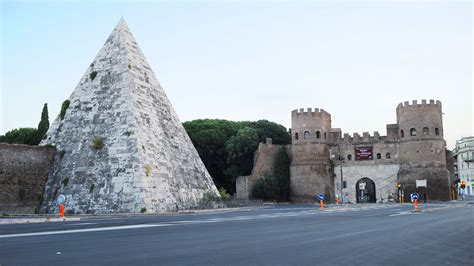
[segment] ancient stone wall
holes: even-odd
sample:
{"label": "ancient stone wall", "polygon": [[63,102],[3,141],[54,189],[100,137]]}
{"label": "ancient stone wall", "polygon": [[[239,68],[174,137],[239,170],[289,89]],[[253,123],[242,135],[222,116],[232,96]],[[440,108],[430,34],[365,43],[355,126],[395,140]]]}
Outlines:
{"label": "ancient stone wall", "polygon": [[35,212],[41,203],[43,197],[42,193],[44,188],[55,152],[55,148],[9,144],[0,144],[0,213],[19,214],[30,214]]}
{"label": "ancient stone wall", "polygon": [[236,197],[240,199],[247,199],[251,198],[252,190],[257,180],[273,173],[274,164],[278,151],[283,147],[286,149],[291,160],[291,156],[288,145],[276,145],[272,144],[271,139],[267,139],[267,143],[259,143],[258,149],[255,153],[254,158],[254,165],[251,174],[248,176],[241,176],[237,178],[236,183]]}

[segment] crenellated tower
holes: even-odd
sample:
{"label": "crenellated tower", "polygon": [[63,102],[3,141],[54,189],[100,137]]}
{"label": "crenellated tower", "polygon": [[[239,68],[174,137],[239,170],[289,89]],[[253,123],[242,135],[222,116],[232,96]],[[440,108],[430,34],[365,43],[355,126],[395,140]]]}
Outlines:
{"label": "crenellated tower", "polygon": [[399,147],[400,169],[398,180],[402,187],[406,195],[408,195],[416,190],[416,180],[427,179],[427,188],[423,191],[424,188],[417,190],[427,194],[428,198],[440,200],[449,200],[449,175],[446,165],[446,154],[445,156],[446,144],[443,137],[442,108],[441,102],[432,100],[428,101],[424,100],[419,104],[415,99],[411,104],[408,102],[400,103],[397,108],[397,121],[399,133]]}
{"label": "crenellated tower", "polygon": [[332,201],[334,194],[334,184],[329,157],[329,135],[331,127],[331,115],[322,109],[315,109],[307,108],[307,110],[301,109],[292,111],[292,127],[291,131],[292,137],[292,146],[291,144],[292,160],[290,170],[291,195],[292,201],[301,202],[306,202],[313,201],[316,194],[325,194],[327,201]]}

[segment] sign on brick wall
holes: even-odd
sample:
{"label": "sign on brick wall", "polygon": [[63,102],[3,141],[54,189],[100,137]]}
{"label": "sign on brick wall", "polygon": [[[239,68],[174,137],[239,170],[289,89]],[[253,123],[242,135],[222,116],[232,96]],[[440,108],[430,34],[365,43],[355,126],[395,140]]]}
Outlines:
{"label": "sign on brick wall", "polygon": [[355,147],[355,160],[372,160],[373,158],[373,151],[372,147]]}

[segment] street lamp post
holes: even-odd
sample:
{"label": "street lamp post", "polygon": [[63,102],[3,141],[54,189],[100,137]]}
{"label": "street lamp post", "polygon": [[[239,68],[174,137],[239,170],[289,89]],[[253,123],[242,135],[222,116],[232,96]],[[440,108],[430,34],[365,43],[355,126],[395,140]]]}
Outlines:
{"label": "street lamp post", "polygon": [[343,174],[342,165],[344,162],[344,160],[343,160],[340,165],[340,172],[341,180],[340,187],[341,203],[342,204],[344,203],[343,188]]}

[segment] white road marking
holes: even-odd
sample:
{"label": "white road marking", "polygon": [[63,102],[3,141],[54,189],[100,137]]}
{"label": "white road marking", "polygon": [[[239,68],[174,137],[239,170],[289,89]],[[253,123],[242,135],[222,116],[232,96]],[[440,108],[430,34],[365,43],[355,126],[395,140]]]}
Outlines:
{"label": "white road marking", "polygon": [[[200,220],[191,220],[169,221],[161,223],[116,226],[108,227],[90,228],[54,231],[37,232],[31,233],[18,234],[0,235],[0,238],[7,238],[20,237],[35,236],[50,235],[74,233],[95,232],[117,230],[123,230],[143,228],[147,228],[193,224],[214,223],[232,221],[253,220],[273,218],[290,217],[305,215],[311,215],[319,213],[323,213],[355,211],[378,209],[382,208],[384,206],[372,206],[368,207],[356,208],[326,209],[324,211],[320,211],[316,208],[307,210],[288,212],[282,212],[271,214],[265,214],[253,216],[220,217]],[[408,211],[388,215],[391,216],[398,216],[416,214]],[[74,224],[67,224],[70,225],[80,225],[95,224],[93,223],[78,223]],[[354,234],[351,234],[342,235],[337,237],[350,236]],[[359,232],[355,234],[370,232],[370,231]]]}
{"label": "white road marking", "polygon": [[14,234],[4,235],[0,235],[0,238],[9,238],[18,237],[35,236],[52,235],[63,234],[78,233],[91,232],[106,231],[117,230],[121,230],[132,229],[145,228],[158,227],[169,226],[172,224],[140,224],[138,225],[134,225],[118,226],[108,227],[94,228],[78,229],[68,230],[54,231],[38,232],[32,233]]}
{"label": "white road marking", "polygon": [[70,224],[66,224],[64,225],[71,226],[86,225],[91,225],[96,224],[98,223],[89,223],[85,222],[87,223],[78,223]]}
{"label": "white road marking", "polygon": [[391,217],[398,216],[409,215],[414,214],[413,212],[409,211],[403,211],[405,212],[401,212],[393,214],[387,215]]}

